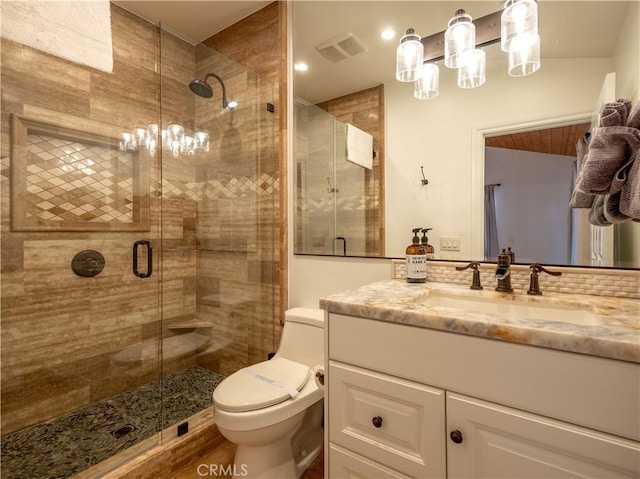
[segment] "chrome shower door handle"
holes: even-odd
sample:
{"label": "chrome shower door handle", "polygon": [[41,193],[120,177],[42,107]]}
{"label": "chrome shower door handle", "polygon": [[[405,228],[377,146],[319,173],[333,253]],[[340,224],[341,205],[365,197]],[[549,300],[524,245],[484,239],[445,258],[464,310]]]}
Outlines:
{"label": "chrome shower door handle", "polygon": [[[146,240],[139,240],[134,243],[133,248],[133,259],[132,257],[133,271],[134,275],[140,278],[147,278],[151,276],[152,272],[152,246],[150,241]],[[145,245],[147,249],[147,268],[146,272],[141,273],[138,269],[138,249],[140,245]]]}

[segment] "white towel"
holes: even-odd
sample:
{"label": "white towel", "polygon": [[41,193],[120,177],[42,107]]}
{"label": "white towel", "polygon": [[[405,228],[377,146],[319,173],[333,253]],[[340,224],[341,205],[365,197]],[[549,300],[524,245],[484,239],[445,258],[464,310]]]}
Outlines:
{"label": "white towel", "polygon": [[372,135],[357,128],[351,124],[347,124],[347,160],[355,164],[368,169],[372,169],[373,163],[373,139]]}
{"label": "white towel", "polygon": [[62,58],[109,73],[113,71],[113,55],[111,31],[110,4],[108,0],[74,1],[10,0],[1,0],[1,35],[5,38]]}

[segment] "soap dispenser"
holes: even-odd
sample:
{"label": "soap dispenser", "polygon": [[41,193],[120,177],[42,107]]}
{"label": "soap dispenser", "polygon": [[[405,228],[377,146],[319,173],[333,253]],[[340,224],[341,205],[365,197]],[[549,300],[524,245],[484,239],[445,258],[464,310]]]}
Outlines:
{"label": "soap dispenser", "polygon": [[415,228],[411,231],[413,232],[412,244],[406,248],[406,278],[408,283],[421,283],[426,282],[427,273],[426,268],[426,252],[420,243],[420,239],[418,235],[422,228]]}
{"label": "soap dispenser", "polygon": [[426,255],[427,260],[431,260],[435,259],[435,250],[433,246],[427,241],[429,240],[426,234],[427,232],[433,229],[434,228],[426,228],[422,229],[422,231],[423,235],[421,241],[422,245],[425,249]]}

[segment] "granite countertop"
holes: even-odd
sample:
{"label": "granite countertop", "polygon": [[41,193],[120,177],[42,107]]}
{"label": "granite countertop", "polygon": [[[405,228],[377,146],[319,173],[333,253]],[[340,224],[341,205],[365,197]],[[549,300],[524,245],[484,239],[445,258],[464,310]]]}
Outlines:
{"label": "granite countertop", "polygon": [[[329,296],[320,300],[320,306],[331,312],[468,335],[633,362],[640,363],[640,300],[597,296],[560,293],[546,293],[542,296],[531,296],[524,292],[510,293],[501,293],[490,290],[475,291],[466,286],[444,283],[408,283],[404,280],[395,279],[375,283]],[[506,310],[513,305],[520,308],[534,308],[530,318],[525,312],[520,318],[500,312],[481,312],[482,307],[463,309],[446,307],[447,300],[465,303],[470,300],[480,300],[483,304],[498,298]],[[536,319],[536,308],[556,308],[554,320]]]}

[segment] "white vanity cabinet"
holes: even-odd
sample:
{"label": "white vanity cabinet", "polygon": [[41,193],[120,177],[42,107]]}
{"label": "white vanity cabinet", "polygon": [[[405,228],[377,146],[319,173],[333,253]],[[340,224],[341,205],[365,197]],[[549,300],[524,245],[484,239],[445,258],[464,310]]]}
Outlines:
{"label": "white vanity cabinet", "polygon": [[330,313],[327,324],[327,385],[325,402],[328,411],[326,476],[330,478],[350,477],[375,478],[566,478],[571,477],[640,478],[640,365],[633,363],[438,331],[395,323]]}

